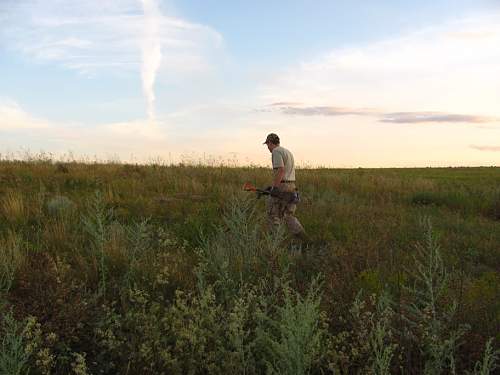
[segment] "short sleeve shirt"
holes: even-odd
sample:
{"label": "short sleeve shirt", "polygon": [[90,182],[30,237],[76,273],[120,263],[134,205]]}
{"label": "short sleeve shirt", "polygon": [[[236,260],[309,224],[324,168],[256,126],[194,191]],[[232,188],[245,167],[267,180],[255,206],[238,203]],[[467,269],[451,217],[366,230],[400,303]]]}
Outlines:
{"label": "short sleeve shirt", "polygon": [[292,153],[284,147],[278,146],[273,149],[272,154],[272,161],[273,169],[276,169],[280,167],[284,167],[285,173],[283,179],[289,181],[295,181],[295,176],[294,159]]}

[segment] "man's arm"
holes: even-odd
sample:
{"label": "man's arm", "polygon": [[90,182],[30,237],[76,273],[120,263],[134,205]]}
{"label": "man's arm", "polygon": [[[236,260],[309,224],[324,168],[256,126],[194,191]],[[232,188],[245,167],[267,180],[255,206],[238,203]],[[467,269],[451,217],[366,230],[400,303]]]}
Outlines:
{"label": "man's arm", "polygon": [[275,177],[273,181],[273,185],[271,186],[275,187],[279,186],[284,177],[285,173],[285,168],[283,167],[279,167],[274,169],[275,173]]}

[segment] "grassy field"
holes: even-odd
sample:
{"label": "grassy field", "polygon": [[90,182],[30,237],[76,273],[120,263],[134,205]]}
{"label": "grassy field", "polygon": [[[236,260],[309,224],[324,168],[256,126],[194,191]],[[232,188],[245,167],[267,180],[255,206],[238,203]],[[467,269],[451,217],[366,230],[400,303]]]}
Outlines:
{"label": "grassy field", "polygon": [[0,161],[0,374],[14,374],[139,374],[256,373],[311,374],[408,374],[493,373],[499,356],[500,320],[500,168],[386,169],[301,169],[296,172],[302,200],[296,212],[311,240],[299,244],[282,230],[272,234],[265,231],[266,202],[241,189],[246,180],[259,187],[269,185],[271,174],[269,169],[189,166],[62,163],[36,161]]}

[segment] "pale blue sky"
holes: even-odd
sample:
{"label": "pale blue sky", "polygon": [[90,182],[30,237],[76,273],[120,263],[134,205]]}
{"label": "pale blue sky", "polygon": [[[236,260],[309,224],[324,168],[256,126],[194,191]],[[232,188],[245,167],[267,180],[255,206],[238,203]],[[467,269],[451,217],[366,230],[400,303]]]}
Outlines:
{"label": "pale blue sky", "polygon": [[[259,144],[268,132],[277,131],[303,164],[356,167],[361,166],[492,165],[500,165],[500,93],[500,3],[494,0],[338,1],[102,0],[1,0],[0,5],[0,153],[15,152],[21,148],[58,153],[72,151],[78,155],[118,156],[123,160],[170,156],[177,160],[187,154],[225,158],[235,151],[240,162],[266,163],[268,157]],[[306,140],[310,135],[329,144],[328,151]]]}

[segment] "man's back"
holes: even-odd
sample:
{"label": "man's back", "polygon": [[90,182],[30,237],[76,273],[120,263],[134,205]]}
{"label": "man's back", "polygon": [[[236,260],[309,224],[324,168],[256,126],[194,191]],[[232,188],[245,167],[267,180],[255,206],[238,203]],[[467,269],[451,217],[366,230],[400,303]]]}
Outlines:
{"label": "man's back", "polygon": [[272,151],[272,161],[273,169],[284,167],[285,174],[284,175],[283,180],[290,181],[295,181],[295,177],[294,158],[292,153],[287,149],[281,146],[277,146]]}

